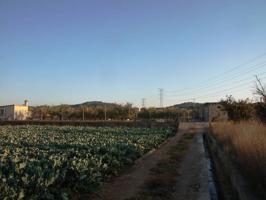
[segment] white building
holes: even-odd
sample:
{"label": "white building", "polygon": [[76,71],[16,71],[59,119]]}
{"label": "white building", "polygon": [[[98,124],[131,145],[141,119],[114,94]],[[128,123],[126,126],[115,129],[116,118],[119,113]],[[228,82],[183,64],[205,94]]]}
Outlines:
{"label": "white building", "polygon": [[25,100],[23,105],[12,105],[0,106],[0,120],[26,120],[29,116],[28,102],[29,101]]}
{"label": "white building", "polygon": [[227,121],[228,119],[228,115],[227,111],[225,111],[223,106],[221,104],[217,103],[205,103],[203,109],[203,119],[206,121],[212,122],[217,121]]}

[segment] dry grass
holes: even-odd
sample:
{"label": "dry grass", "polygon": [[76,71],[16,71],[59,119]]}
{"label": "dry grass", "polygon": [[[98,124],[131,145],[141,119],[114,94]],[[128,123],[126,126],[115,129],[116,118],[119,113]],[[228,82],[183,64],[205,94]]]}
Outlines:
{"label": "dry grass", "polygon": [[226,122],[221,123],[212,123],[211,127],[213,133],[223,145],[225,152],[229,153],[232,158],[236,160],[240,167],[240,169],[253,184],[257,189],[260,188],[259,190],[262,191],[266,189],[266,126],[263,125],[256,122],[242,122],[238,123]]}

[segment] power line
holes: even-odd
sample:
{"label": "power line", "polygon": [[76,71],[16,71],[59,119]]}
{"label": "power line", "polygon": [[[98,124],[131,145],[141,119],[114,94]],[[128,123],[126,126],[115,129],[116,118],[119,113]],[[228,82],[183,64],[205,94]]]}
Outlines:
{"label": "power line", "polygon": [[[219,84],[214,84],[207,86],[209,87],[202,88],[202,90],[204,90],[208,89],[208,91],[216,90],[217,88],[219,89],[220,87],[224,87],[229,84],[231,85],[233,84],[237,84],[245,82],[250,81],[250,74],[249,77],[246,77],[242,79],[232,82],[228,82],[224,81]],[[185,92],[187,93],[182,93],[174,95],[170,95],[167,97],[175,97],[182,96],[188,93],[192,93],[190,92]],[[264,72],[260,74],[257,75],[261,75],[259,76],[266,74],[266,72]],[[200,92],[194,92],[194,94],[197,93],[195,94],[200,93],[202,92]],[[232,81],[235,78],[231,78]]]}
{"label": "power line", "polygon": [[[234,76],[229,76],[223,79],[218,80],[214,82],[212,82],[211,86],[223,83],[228,80],[237,79],[238,77],[242,77],[255,70],[257,70],[261,68],[266,66],[266,62],[258,64],[257,64],[251,67],[252,68],[248,68],[244,71],[240,72],[241,73],[231,74]],[[196,88],[187,89],[186,91],[182,92],[182,94],[185,93],[187,93],[195,90],[202,89],[210,87],[210,85],[203,85],[201,86],[200,86]],[[244,74],[244,75],[241,74],[245,73]],[[173,91],[172,93],[174,93]],[[177,93],[176,91],[175,93]]]}
{"label": "power line", "polygon": [[[202,89],[212,88],[213,86],[217,85],[221,85],[221,84],[223,85],[226,81],[230,81],[236,79],[240,77],[244,77],[242,75],[242,73],[245,73],[244,76],[251,72],[255,70],[257,70],[266,66],[266,62],[265,62],[258,64],[251,67],[252,68],[247,68],[246,71],[242,71],[241,73],[233,74],[231,75],[235,75],[231,77],[227,77],[224,79],[217,80],[216,82],[211,83],[211,85],[209,84],[210,85],[205,85],[200,87],[188,89],[187,91],[182,92],[177,95],[180,95],[190,93],[197,90]],[[173,96],[175,95],[174,93]]]}
{"label": "power line", "polygon": [[230,69],[226,71],[216,75],[212,78],[207,79],[210,80],[217,77],[220,78],[218,77],[223,76],[233,71],[234,71],[239,68],[248,64],[252,63],[257,60],[265,56],[266,56],[266,52],[265,52],[261,54],[253,58],[252,58],[249,60]]}
{"label": "power line", "polygon": [[[226,88],[221,90],[217,90],[212,92],[206,91],[204,95],[204,93],[197,93],[197,94],[186,98],[180,99],[175,99],[178,101],[175,103],[188,102],[192,102],[190,101],[194,98],[196,98],[200,101],[199,102],[206,100],[205,101],[211,98],[215,97],[218,101],[222,99],[221,96],[222,94],[224,98],[227,95],[232,95],[234,96],[241,93],[242,95],[245,90],[245,94],[249,89],[250,95],[252,94],[252,89],[254,92],[255,88],[255,80],[254,80],[247,82],[246,78],[242,80],[245,81],[241,83],[243,84],[234,85],[233,87],[229,87],[229,86]],[[261,79],[266,81],[266,76],[261,76],[266,74],[266,72],[264,72],[260,74]],[[252,83],[254,83],[254,87],[251,86]]]}
{"label": "power line", "polygon": [[243,85],[242,83],[241,85],[237,85],[233,87],[221,90],[219,90],[215,92],[210,93],[206,93],[200,96],[194,96],[198,99],[206,97],[212,97],[216,96],[220,94],[222,94],[226,92],[226,93],[230,93],[236,89],[243,89],[250,88],[250,85],[245,84]]}
{"label": "power line", "polygon": [[[223,98],[221,97],[225,97],[227,95],[233,95],[233,96],[235,95],[243,92],[243,89],[248,89],[251,87],[249,86],[244,87],[246,88],[242,88],[242,90],[236,90],[238,91],[232,90],[230,92],[224,93],[226,92],[222,92],[218,93],[221,95],[219,96],[218,94],[212,95],[208,95],[200,96],[196,97],[198,98],[197,101],[200,102],[203,100],[203,102],[204,100],[205,102],[207,98],[210,99],[216,99],[218,100]],[[192,102],[192,101],[191,97],[190,99],[181,99],[176,102]],[[207,100],[208,101],[209,101],[211,100]]]}
{"label": "power line", "polygon": [[[218,80],[222,77],[228,74],[229,73],[230,73],[241,67],[254,62],[254,61],[258,60],[263,57],[266,56],[266,52],[264,52],[264,53],[257,56],[251,59],[246,62],[236,66],[224,72],[218,74],[203,81],[201,81],[196,85],[202,85],[202,83],[204,87],[204,85],[207,81],[214,80],[218,78]],[[185,88],[180,89],[177,91],[178,90],[168,91],[170,93],[174,93],[179,92],[184,90],[188,90],[191,88],[187,87]],[[247,69],[249,68],[244,68]]]}
{"label": "power line", "polygon": [[[225,92],[231,93],[236,89],[243,89],[241,90],[245,89],[250,88],[250,84],[254,83],[254,81],[249,82],[244,84],[243,83],[238,85],[236,85],[233,87],[221,90],[217,90],[216,92],[208,93],[205,94],[200,96],[193,96],[193,97],[180,100],[178,101],[185,101],[190,100],[194,98],[200,99],[206,97],[213,97],[219,95],[217,94],[221,94]],[[266,78],[266,76],[262,77],[260,78],[262,79]],[[228,92],[229,91],[231,92]]]}

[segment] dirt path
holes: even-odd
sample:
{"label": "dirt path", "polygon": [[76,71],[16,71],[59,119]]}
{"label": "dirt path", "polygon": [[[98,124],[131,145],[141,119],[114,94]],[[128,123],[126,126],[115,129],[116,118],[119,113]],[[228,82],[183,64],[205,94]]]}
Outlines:
{"label": "dirt path", "polygon": [[[180,126],[179,131],[174,137],[170,138],[160,146],[160,148],[148,154],[142,158],[138,160],[134,166],[125,173],[119,177],[115,178],[110,182],[106,183],[101,190],[98,195],[92,196],[84,196],[80,199],[107,200],[123,200],[128,199],[134,197],[138,194],[146,180],[149,178],[150,170],[156,166],[158,162],[166,156],[169,149],[177,144],[185,132],[200,132],[206,126],[201,123],[182,123]],[[194,164],[201,161],[199,156],[202,152],[198,149],[197,145],[193,145],[193,146],[189,152],[189,156],[187,156],[181,166],[180,177],[176,177],[181,180],[179,180],[176,186],[178,190],[177,190],[175,194],[177,199],[197,199],[195,190],[197,190],[198,186],[198,179],[196,175],[200,169]],[[192,192],[194,194],[187,195],[188,192]],[[190,198],[181,198],[183,197],[192,197]]]}
{"label": "dirt path", "polygon": [[210,200],[208,177],[208,172],[207,161],[204,147],[203,142],[203,138],[202,134],[204,131],[204,124],[202,127],[197,129],[197,132],[190,147],[190,148],[180,166],[179,171],[180,177],[179,175],[177,179],[176,190],[173,196],[175,200]]}

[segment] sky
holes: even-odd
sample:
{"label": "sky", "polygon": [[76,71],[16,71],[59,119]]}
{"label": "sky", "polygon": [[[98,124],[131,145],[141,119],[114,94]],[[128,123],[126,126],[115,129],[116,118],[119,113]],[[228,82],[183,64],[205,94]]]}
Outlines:
{"label": "sky", "polygon": [[71,104],[97,100],[101,101],[123,103],[129,102],[140,107],[142,98],[146,98],[146,106],[159,106],[159,87],[164,89],[163,105],[165,106],[186,101],[195,101],[199,102],[216,101],[227,95],[231,94],[238,98],[253,97],[254,75],[259,75],[263,81],[266,75],[266,36],[266,0],[200,0],[59,0],[0,0],[0,105],[4,104],[23,103],[24,99],[28,99],[31,105],[49,104],[54,105],[66,103]]}

